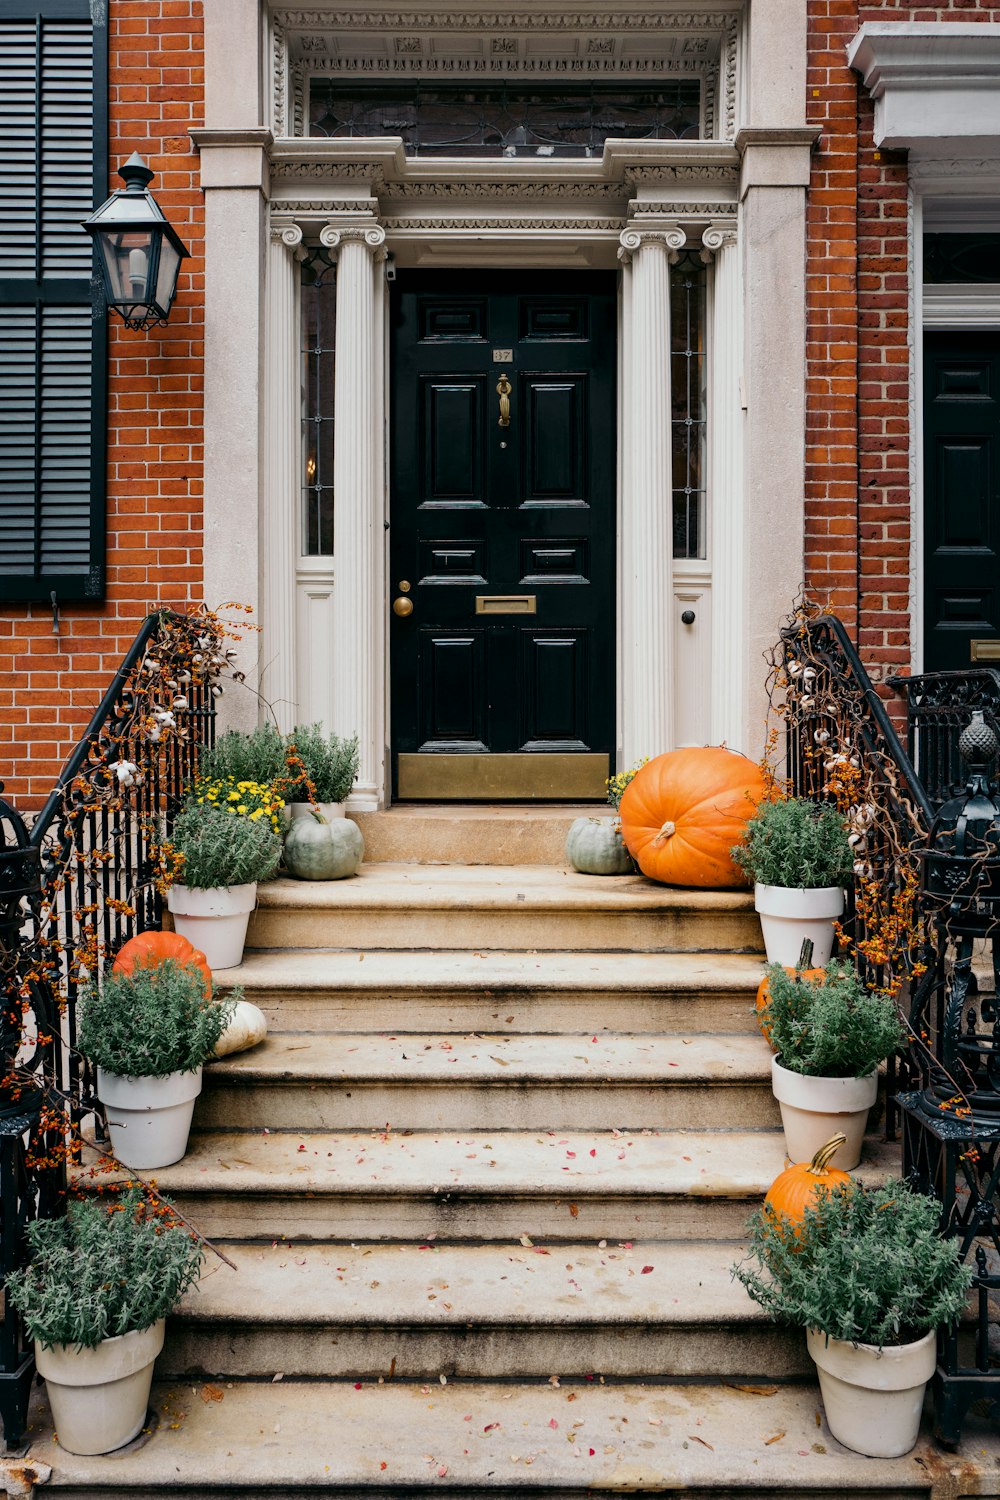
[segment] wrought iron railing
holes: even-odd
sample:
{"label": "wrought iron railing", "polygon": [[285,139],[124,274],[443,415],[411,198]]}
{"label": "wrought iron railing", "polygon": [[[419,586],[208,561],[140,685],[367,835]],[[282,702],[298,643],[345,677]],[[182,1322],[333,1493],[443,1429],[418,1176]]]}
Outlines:
{"label": "wrought iron railing", "polygon": [[[3,1074],[0,1084],[0,1272],[4,1277],[24,1260],[26,1226],[36,1217],[58,1212],[64,1197],[66,1156],[72,1154],[75,1129],[94,1101],[89,1069],[76,1050],[78,990],[82,981],[99,970],[130,936],[160,924],[162,905],[156,882],[157,849],[168,834],[186,786],[197,774],[201,749],[213,743],[218,673],[225,660],[219,628],[211,616],[163,612],[148,616],[30,831],[11,804],[0,801],[0,980]],[[8,1445],[17,1444],[23,1432],[33,1370],[32,1354],[16,1315],[6,1306],[0,1326],[0,1415]]]}
{"label": "wrought iron railing", "polygon": [[935,807],[964,791],[967,777],[958,749],[959,738],[976,711],[982,712],[987,723],[1000,735],[1000,672],[990,668],[932,673],[890,678],[889,686],[906,697],[907,713],[907,753],[931,804]]}

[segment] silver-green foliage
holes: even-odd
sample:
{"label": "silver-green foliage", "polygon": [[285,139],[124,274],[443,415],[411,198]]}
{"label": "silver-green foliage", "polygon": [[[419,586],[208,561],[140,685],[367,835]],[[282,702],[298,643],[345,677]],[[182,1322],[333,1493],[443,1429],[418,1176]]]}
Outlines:
{"label": "silver-green foliage", "polygon": [[32,1258],[27,1267],[8,1275],[5,1293],[22,1318],[29,1334],[46,1347],[59,1344],[92,1348],[103,1340],[147,1328],[168,1314],[198,1274],[203,1254],[202,1246],[184,1227],[164,1225],[144,1207],[140,1189],[130,1189],[110,1205],[100,1200],[71,1201],[64,1217],[35,1221],[26,1229]]}
{"label": "silver-green foliage", "polygon": [[955,1238],[942,1238],[939,1232],[940,1205],[901,1182],[891,1181],[874,1188],[855,1182],[821,1195],[815,1207],[807,1209],[798,1235],[767,1205],[756,1211],[748,1222],[749,1245],[747,1257],[732,1270],[751,1296],[775,1321],[813,1329],[839,1340],[883,1346],[910,1342],[960,1314],[971,1282],[971,1270],[957,1259]]}
{"label": "silver-green foliage", "polygon": [[237,995],[220,1002],[206,992],[205,976],[200,969],[168,960],[150,967],[136,967],[129,973],[108,973],[100,987],[92,986],[84,993],[78,1034],[80,1050],[94,1063],[113,1074],[129,1077],[163,1077],[171,1073],[190,1071],[207,1061],[232,1015]]}
{"label": "silver-green foliage", "polygon": [[[353,785],[359,767],[359,751],[357,735],[347,740],[332,734],[326,737],[319,722],[312,725],[297,725],[288,738],[288,745],[298,754],[313,785],[317,802],[340,802],[345,800]],[[282,790],[289,801],[305,801],[309,798],[305,787],[297,784]]]}
{"label": "silver-green foliage", "polygon": [[267,723],[248,733],[231,730],[221,736],[214,746],[203,751],[200,758],[199,774],[204,778],[220,781],[231,775],[235,782],[250,781],[267,786],[286,774],[285,742],[274,724]]}
{"label": "silver-green foliage", "polygon": [[778,801],[761,803],[747,825],[744,842],[732,850],[732,856],[751,881],[771,886],[814,889],[844,885],[852,879],[853,859],[844,818],[832,804],[811,802],[807,799],[790,798]]}
{"label": "silver-green foliage", "polygon": [[256,820],[236,815],[222,808],[193,804],[184,808],[175,819],[171,840],[173,849],[184,857],[179,879],[187,888],[204,889],[266,881],[275,875],[281,856],[281,841],[266,816]]}
{"label": "silver-green foliage", "polygon": [[769,1001],[762,1015],[782,1065],[791,1071],[813,1077],[863,1077],[874,1071],[902,1042],[902,1030],[895,1003],[887,995],[865,989],[850,963],[835,960],[828,965],[823,980],[814,980],[790,973],[778,963],[767,968]]}

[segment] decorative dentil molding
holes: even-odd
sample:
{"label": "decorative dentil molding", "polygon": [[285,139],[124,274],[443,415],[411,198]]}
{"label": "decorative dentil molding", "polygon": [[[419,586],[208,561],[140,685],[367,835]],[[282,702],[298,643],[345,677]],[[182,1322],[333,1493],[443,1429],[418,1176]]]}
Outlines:
{"label": "decorative dentil molding", "polygon": [[454,231],[458,233],[470,231],[573,231],[578,232],[599,231],[620,234],[627,221],[623,218],[559,218],[539,216],[513,218],[460,216],[455,218],[435,217],[390,217],[381,220],[387,230],[396,232],[430,230]]}
{"label": "decorative dentil molding", "polygon": [[736,206],[735,202],[711,202],[696,200],[657,200],[653,202],[630,202],[629,207],[629,221],[641,228],[648,219],[650,230],[663,219],[712,220],[735,218]]}
{"label": "decorative dentil molding", "polygon": [[339,163],[280,161],[271,164],[271,180],[290,180],[294,181],[315,180],[346,182],[366,181],[378,186],[384,183],[384,169],[381,163]]}
{"label": "decorative dentil molding", "polygon": [[495,12],[389,12],[286,9],[276,12],[275,20],[287,29],[363,31],[372,29],[409,34],[427,30],[467,32],[495,31],[508,34],[515,31],[594,32],[622,30],[632,31],[727,31],[733,22],[738,22],[738,13],[724,11],[676,12],[664,9],[633,12],[550,12],[535,10]]}
{"label": "decorative dentil molding", "polygon": [[681,183],[685,182],[737,184],[739,175],[737,167],[683,164],[674,166],[653,166],[645,165],[625,166],[623,173],[625,180],[637,183]]}
{"label": "decorative dentil molding", "polygon": [[329,218],[338,213],[348,213],[359,215],[375,211],[376,203],[369,195],[362,198],[312,199],[298,200],[272,199],[271,204],[272,223],[279,215],[298,216],[296,215]]}

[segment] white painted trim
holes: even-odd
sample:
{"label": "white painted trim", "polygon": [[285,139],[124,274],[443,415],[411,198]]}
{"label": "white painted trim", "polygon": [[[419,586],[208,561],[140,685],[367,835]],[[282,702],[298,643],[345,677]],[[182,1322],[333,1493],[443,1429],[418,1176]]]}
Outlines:
{"label": "white painted trim", "polygon": [[865,22],[847,48],[848,64],[861,74],[875,105],[874,138],[876,146],[945,151],[975,149],[976,143],[995,138],[998,132],[997,92],[1000,85],[1000,26],[987,23],[914,22]]}
{"label": "white painted trim", "polygon": [[987,284],[924,284],[922,291],[923,315],[922,322],[925,329],[956,329],[983,330],[1000,328],[1000,283]]}
{"label": "white painted trim", "polygon": [[911,331],[910,347],[909,415],[910,439],[909,467],[911,503],[910,526],[910,657],[913,671],[918,674],[923,668],[924,644],[924,520],[923,447],[923,233],[924,201],[911,182],[908,192],[908,237],[909,241],[908,324]]}

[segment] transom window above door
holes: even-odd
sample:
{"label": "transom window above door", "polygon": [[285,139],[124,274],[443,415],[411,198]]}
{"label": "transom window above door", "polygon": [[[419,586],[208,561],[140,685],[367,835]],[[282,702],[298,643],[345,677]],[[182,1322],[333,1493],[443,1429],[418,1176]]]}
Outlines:
{"label": "transom window above door", "polygon": [[367,85],[333,79],[312,79],[308,131],[314,137],[339,138],[401,136],[408,157],[454,156],[587,158],[601,155],[605,140],[686,140],[699,138],[702,111],[701,82],[697,77],[666,78],[638,85],[581,82],[575,86],[516,82],[462,84],[410,81]]}

